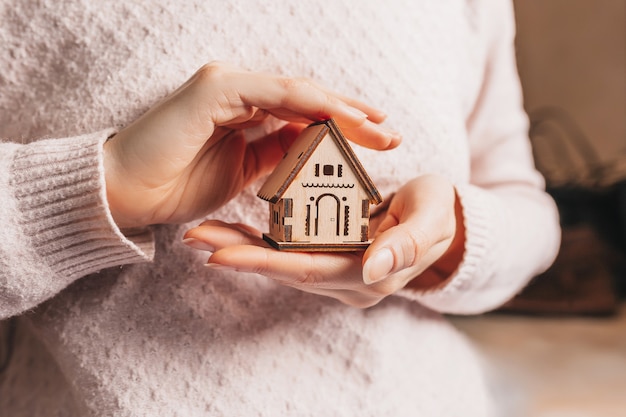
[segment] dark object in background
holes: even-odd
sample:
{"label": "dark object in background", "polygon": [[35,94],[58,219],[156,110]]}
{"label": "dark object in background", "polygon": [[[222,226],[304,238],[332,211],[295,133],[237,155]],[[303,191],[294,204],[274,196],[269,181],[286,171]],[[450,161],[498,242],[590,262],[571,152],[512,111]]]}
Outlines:
{"label": "dark object in background", "polygon": [[553,265],[544,273],[534,278],[524,290],[500,309],[501,312],[509,312],[531,314],[565,314],[610,315],[616,312],[618,297],[614,283],[615,273],[612,266],[616,261],[616,254],[598,235],[594,229],[587,223],[564,228],[561,248]]}
{"label": "dark object in background", "polygon": [[539,314],[613,314],[616,310],[619,299],[626,295],[626,151],[609,161],[601,161],[591,141],[587,138],[573,120],[562,109],[547,107],[530,113],[531,125],[530,134],[537,168],[546,178],[547,190],[554,198],[559,209],[563,233],[560,251],[554,264],[549,270],[535,278],[522,292],[500,309],[500,311]]}
{"label": "dark object in background", "polygon": [[16,333],[17,323],[17,317],[12,317],[8,319],[0,322],[0,377],[8,367],[12,357],[14,348],[14,342]]}

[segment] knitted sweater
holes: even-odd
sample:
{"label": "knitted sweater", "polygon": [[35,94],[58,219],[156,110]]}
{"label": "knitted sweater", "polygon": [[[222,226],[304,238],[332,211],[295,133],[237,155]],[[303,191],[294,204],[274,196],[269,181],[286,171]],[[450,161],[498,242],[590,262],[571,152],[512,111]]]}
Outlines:
{"label": "knitted sweater", "polygon": [[[477,359],[466,341],[439,313],[478,313],[494,308],[514,295],[532,276],[548,267],[558,247],[558,223],[554,204],[542,190],[542,179],[533,168],[514,60],[512,7],[502,0],[393,0],[389,2],[336,0],[323,5],[307,0],[230,0],[226,2],[191,0],[158,0],[138,2],[61,0],[0,0],[0,302],[0,318],[18,317],[15,350],[7,369],[0,376],[0,416],[283,416],[487,416],[490,402]],[[191,225],[161,226],[124,235],[113,222],[105,198],[101,143],[187,79],[200,66],[210,60],[227,61],[249,69],[310,78],[389,113],[387,124],[404,135],[404,143],[395,151],[377,152],[356,147],[357,154],[383,196],[391,193],[408,180],[424,173],[438,173],[454,181],[463,206],[466,235],[465,257],[454,276],[441,288],[423,293],[404,290],[367,310],[352,309],[335,301],[277,285],[262,276],[204,269],[207,255],[181,245],[181,235]],[[255,197],[258,183],[209,217],[266,228],[267,204]]]}

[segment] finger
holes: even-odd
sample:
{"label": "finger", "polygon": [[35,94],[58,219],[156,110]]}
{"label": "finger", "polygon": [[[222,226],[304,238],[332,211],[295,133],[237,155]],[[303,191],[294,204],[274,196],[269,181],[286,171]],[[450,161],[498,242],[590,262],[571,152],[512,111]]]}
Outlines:
{"label": "finger", "polygon": [[379,150],[389,150],[397,147],[402,142],[402,136],[397,132],[382,126],[377,125],[368,120],[360,126],[355,128],[342,126],[340,125],[341,130],[350,141],[362,146],[372,149]]}
{"label": "finger", "polygon": [[360,277],[360,258],[356,256],[340,256],[315,253],[294,253],[280,252],[273,249],[242,245],[244,246],[231,246],[215,252],[209,259],[207,266],[217,269],[228,269],[243,272],[256,273],[272,279],[280,284],[310,293],[334,298],[348,305],[360,308],[365,308],[375,305],[381,300],[404,286],[405,281],[399,284],[395,276],[375,285],[365,286]]}
{"label": "finger", "polygon": [[325,120],[332,117],[336,119],[339,124],[352,127],[356,127],[362,125],[368,117],[366,113],[318,87],[311,80],[279,77],[263,74],[260,86],[258,81],[246,74],[239,79],[240,89],[240,97],[244,103],[268,110],[274,113],[281,110],[290,112],[294,114],[306,117],[313,121]]}
{"label": "finger", "polygon": [[379,303],[384,297],[376,294],[364,293],[358,291],[342,289],[328,289],[294,285],[290,285],[282,284],[305,292],[335,299],[349,306],[359,308],[366,308],[371,307]]}
{"label": "finger", "polygon": [[373,107],[367,104],[357,100],[341,95],[336,95],[339,99],[345,102],[351,106],[358,109],[367,114],[368,120],[374,123],[379,124],[383,122],[387,118],[387,114],[381,110]]}
{"label": "finger", "polygon": [[402,287],[404,282],[398,285],[396,277],[390,278],[374,285],[365,286],[360,278],[361,257],[351,254],[323,254],[279,252],[269,247],[261,238],[258,230],[243,224],[228,224],[220,221],[210,220],[188,231],[183,242],[194,248],[214,252],[206,265],[219,271],[224,269],[261,274],[284,285],[303,291],[336,299],[348,305],[360,308],[365,308],[376,304],[385,297]]}
{"label": "finger", "polygon": [[200,225],[189,230],[185,233],[183,242],[195,248],[214,252],[228,246],[251,245],[255,245],[263,247],[269,247],[262,239],[261,232],[250,226],[239,224],[230,224],[215,220],[209,220],[204,222]]}
{"label": "finger", "polygon": [[379,235],[368,249],[363,267],[363,281],[369,285],[383,280],[393,273],[403,269],[411,267],[417,264],[422,256],[430,245],[428,238],[422,231],[415,230],[407,224],[403,224],[394,227]]}
{"label": "finger", "polygon": [[[360,145],[371,149],[382,150],[392,149],[398,146],[402,141],[402,137],[399,133],[374,123],[369,120],[365,120],[359,127],[352,127],[344,125],[338,121],[337,122],[342,131],[349,140]],[[299,114],[295,114],[284,109],[271,110],[272,115],[282,120],[297,123],[310,123],[311,120]]]}
{"label": "finger", "polygon": [[442,255],[450,244],[456,227],[454,212],[454,191],[449,183],[428,178],[413,181],[399,191],[391,203],[386,217],[381,224],[378,234],[364,255],[363,280],[367,285],[384,279],[390,275],[406,269],[416,275],[422,272]]}
{"label": "finger", "polygon": [[260,176],[269,172],[275,167],[301,132],[304,127],[303,125],[290,124],[258,140],[249,143],[247,147],[243,165],[245,183],[247,184]]}
{"label": "finger", "polygon": [[383,119],[383,113],[355,100],[348,100],[317,85],[310,80],[299,78],[289,78],[261,73],[255,73],[239,70],[222,63],[212,63],[201,68],[192,78],[202,87],[181,89],[179,101],[190,103],[184,107],[196,105],[197,109],[185,114],[195,114],[197,119],[206,120],[204,129],[210,129],[210,123],[219,126],[230,126],[245,125],[269,113],[282,120],[307,123],[334,118],[341,127],[347,129],[359,128],[354,141],[364,146],[376,149],[387,149],[397,146],[401,135],[378,126],[367,118],[371,116],[372,120],[377,121]]}
{"label": "finger", "polygon": [[[348,289],[362,283],[359,278],[361,258],[352,254],[334,254],[278,251],[274,249],[262,247],[255,245],[243,245],[241,246],[229,246],[215,252],[209,260],[210,264],[217,264],[230,267],[239,271],[257,273],[273,279],[283,284],[300,288],[335,289]],[[355,282],[350,282],[351,278]]]}
{"label": "finger", "polygon": [[368,285],[384,283],[388,281],[394,283],[401,282],[401,288],[409,281],[423,272],[445,253],[450,244],[450,239],[443,238],[433,241],[427,233],[415,227],[411,228],[402,225],[391,228],[377,239],[382,248],[371,247],[373,255],[369,256],[365,262],[363,269],[363,281]]}
{"label": "finger", "polygon": [[248,234],[249,236],[261,239],[262,237],[262,232],[259,230],[249,225],[242,223],[231,223],[230,226],[238,229],[244,233]]}
{"label": "finger", "polygon": [[200,89],[205,95],[205,100],[199,99],[199,103],[209,103],[213,123],[220,125],[236,122],[245,122],[254,116],[255,108],[272,111],[282,109],[315,121],[334,117],[343,124],[349,126],[360,126],[369,116],[364,112],[318,87],[311,81],[301,78],[289,78],[263,73],[253,73],[219,62],[213,62],[202,67],[192,78],[191,84],[199,83]]}
{"label": "finger", "polygon": [[332,95],[350,105],[353,107],[358,109],[367,114],[369,120],[373,122],[378,124],[383,122],[387,117],[386,113],[379,109],[373,107],[365,103],[347,96],[337,93],[313,81],[311,81],[313,84],[328,94]]}
{"label": "finger", "polygon": [[[337,93],[323,87],[311,80],[303,78],[290,78],[261,73],[255,73],[244,71],[233,71],[233,66],[223,68],[232,73],[233,85],[237,87],[236,93],[243,104],[250,107],[240,117],[255,117],[256,108],[278,114],[284,117],[303,117],[311,121],[317,121],[327,119],[331,117],[335,118],[340,125],[348,127],[357,127],[362,125],[368,118],[370,122],[381,123],[387,117],[384,112],[364,103]],[[208,65],[204,72],[220,74],[219,66]]]}
{"label": "finger", "polygon": [[[402,139],[401,134],[395,131],[367,120],[357,127],[351,127],[344,125],[340,122],[337,122],[342,131],[350,141],[371,149],[380,150],[387,150],[395,148],[401,143]],[[272,115],[280,119],[296,123],[307,123],[307,119],[301,115],[291,113],[282,109],[271,111]]]}

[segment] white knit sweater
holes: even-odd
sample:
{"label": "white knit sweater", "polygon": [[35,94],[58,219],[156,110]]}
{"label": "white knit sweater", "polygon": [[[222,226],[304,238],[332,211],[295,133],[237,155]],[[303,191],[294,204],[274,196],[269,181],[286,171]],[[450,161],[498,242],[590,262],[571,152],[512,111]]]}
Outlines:
{"label": "white knit sweater", "polygon": [[[503,0],[389,0],[335,0],[323,4],[307,0],[230,0],[226,2],[191,0],[159,0],[135,2],[70,0],[38,1],[0,0],[0,287],[0,318],[19,316],[15,351],[7,370],[0,375],[0,415],[15,416],[370,416],[487,417],[489,403],[478,363],[469,345],[437,312],[476,313],[494,308],[515,294],[532,276],[548,266],[558,247],[558,224],[553,203],[542,190],[542,180],[532,165],[514,60],[512,7]],[[456,184],[463,206],[467,233],[464,261],[446,287],[422,295],[406,290],[368,310],[356,310],[329,299],[278,286],[264,277],[205,270],[206,256],[179,243],[186,226],[163,226],[125,237],[110,219],[104,192],[101,145],[108,136],[134,119],[210,60],[227,61],[249,69],[307,77],[387,111],[389,126],[402,133],[405,141],[397,150],[381,153],[358,148],[357,154],[384,196],[420,173],[442,173]],[[266,205],[255,197],[257,184],[210,217],[248,223],[265,230]]]}

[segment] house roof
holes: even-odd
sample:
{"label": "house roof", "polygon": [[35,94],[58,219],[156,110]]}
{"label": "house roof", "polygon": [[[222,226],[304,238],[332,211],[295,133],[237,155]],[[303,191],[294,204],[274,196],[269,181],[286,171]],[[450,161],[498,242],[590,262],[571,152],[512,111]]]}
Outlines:
{"label": "house roof", "polygon": [[334,141],[367,194],[371,204],[379,204],[382,200],[381,196],[336,123],[332,118],[324,121],[314,123],[308,126],[295,141],[283,159],[268,178],[257,194],[260,198],[273,203],[278,202],[289,187],[297,175],[306,164],[324,138],[329,137]]}

